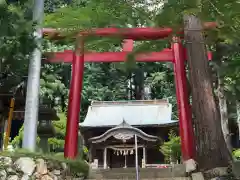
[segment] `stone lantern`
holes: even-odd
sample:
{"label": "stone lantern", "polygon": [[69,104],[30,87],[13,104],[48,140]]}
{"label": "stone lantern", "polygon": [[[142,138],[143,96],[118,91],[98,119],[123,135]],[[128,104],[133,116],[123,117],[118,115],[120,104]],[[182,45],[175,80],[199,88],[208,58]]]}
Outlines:
{"label": "stone lantern", "polygon": [[49,150],[48,139],[54,137],[55,135],[55,131],[54,127],[52,123],[53,120],[59,120],[59,118],[57,115],[56,111],[53,109],[43,105],[41,105],[39,109],[39,122],[37,132],[40,139],[39,145],[41,150],[45,153],[49,152]]}

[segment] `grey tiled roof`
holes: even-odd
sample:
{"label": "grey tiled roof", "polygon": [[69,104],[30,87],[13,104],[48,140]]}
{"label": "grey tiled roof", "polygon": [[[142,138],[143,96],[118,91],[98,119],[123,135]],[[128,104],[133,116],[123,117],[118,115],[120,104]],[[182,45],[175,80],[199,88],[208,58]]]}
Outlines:
{"label": "grey tiled roof", "polygon": [[87,114],[83,123],[80,123],[80,126],[87,127],[96,127],[113,126],[117,126],[125,120],[129,124],[135,126],[163,125],[171,124],[177,122],[171,120],[172,108],[171,104],[164,100],[155,100],[151,101],[135,101],[101,102],[93,102],[89,108]]}

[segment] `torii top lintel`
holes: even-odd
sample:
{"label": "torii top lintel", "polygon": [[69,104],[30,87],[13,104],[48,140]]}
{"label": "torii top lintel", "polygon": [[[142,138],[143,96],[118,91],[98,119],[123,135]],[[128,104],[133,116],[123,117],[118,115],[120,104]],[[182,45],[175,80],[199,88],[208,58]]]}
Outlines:
{"label": "torii top lintel", "polygon": [[[78,35],[89,36],[98,36],[102,37],[117,36],[122,38],[122,39],[143,40],[154,40],[163,38],[167,37],[173,33],[173,30],[170,28],[99,28],[95,29],[92,29],[87,31],[83,31],[79,32],[76,36]],[[50,28],[43,28],[43,35],[45,36],[49,36],[53,39],[60,39],[65,37],[61,34],[61,30],[54,29]],[[205,22],[203,25],[205,29],[209,29],[217,27],[217,23],[215,22]],[[178,34],[182,34],[184,32],[180,31],[179,32]]]}

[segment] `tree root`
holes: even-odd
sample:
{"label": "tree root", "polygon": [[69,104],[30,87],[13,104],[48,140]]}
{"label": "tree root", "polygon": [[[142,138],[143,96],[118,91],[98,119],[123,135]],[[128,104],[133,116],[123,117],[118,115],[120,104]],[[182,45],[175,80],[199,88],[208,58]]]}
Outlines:
{"label": "tree root", "polygon": [[228,166],[230,167],[217,167],[203,172],[204,176],[205,179],[208,180],[238,180],[238,178],[236,178],[232,170],[232,166]]}

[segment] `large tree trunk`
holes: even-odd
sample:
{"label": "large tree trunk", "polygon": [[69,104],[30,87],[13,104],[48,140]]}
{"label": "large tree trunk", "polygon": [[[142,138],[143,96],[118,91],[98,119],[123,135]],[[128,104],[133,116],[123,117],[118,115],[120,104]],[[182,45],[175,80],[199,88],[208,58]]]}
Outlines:
{"label": "large tree trunk", "polygon": [[186,43],[190,75],[192,86],[192,95],[193,101],[192,101],[194,113],[196,117],[194,122],[197,150],[197,161],[201,170],[206,170],[218,167],[224,167],[228,166],[231,159],[230,154],[225,143],[222,131],[221,124],[219,109],[217,105],[214,97],[213,88],[210,71],[207,58],[206,49],[202,32],[202,25],[200,21],[196,16],[192,15],[185,15],[184,18],[184,23],[185,27],[184,32]]}
{"label": "large tree trunk", "polygon": [[135,72],[135,74],[133,78],[134,82],[133,81],[134,85],[134,92],[135,100],[140,100],[144,99],[144,73],[142,69],[141,70],[139,66],[139,70],[138,68]]}
{"label": "large tree trunk", "polygon": [[1,115],[0,117],[0,151],[4,149],[1,148],[3,148],[4,136],[4,132],[5,122],[3,117]]}

